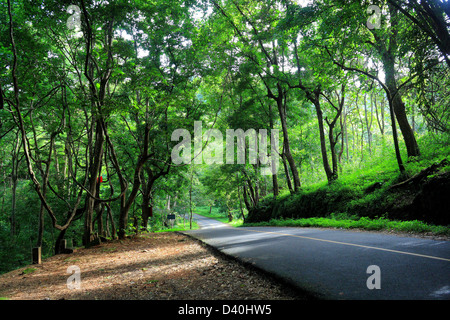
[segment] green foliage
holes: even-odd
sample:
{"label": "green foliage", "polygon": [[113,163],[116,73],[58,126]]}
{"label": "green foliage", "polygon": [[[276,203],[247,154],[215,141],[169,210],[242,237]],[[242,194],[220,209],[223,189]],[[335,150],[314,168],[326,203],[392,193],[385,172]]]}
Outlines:
{"label": "green foliage", "polygon": [[[149,232],[176,230],[189,227],[189,213],[194,212],[208,215],[212,205],[212,217],[228,222],[230,214],[238,226],[243,211],[249,221],[274,221],[278,219],[305,219],[303,224],[330,223],[329,216],[343,224],[366,225],[373,229],[384,228],[386,211],[391,219],[411,219],[398,228],[422,229],[417,219],[395,208],[412,202],[409,191],[390,192],[389,187],[450,156],[449,115],[449,69],[429,36],[403,14],[382,15],[381,29],[366,28],[368,0],[360,3],[337,0],[314,1],[304,8],[295,1],[189,1],[182,3],[165,0],[85,3],[88,16],[81,14],[82,32],[78,35],[67,26],[69,2],[25,0],[11,3],[15,49],[11,41],[8,5],[0,7],[0,58],[5,67],[0,70],[1,103],[0,114],[0,273],[29,264],[31,248],[38,242],[39,214],[42,205],[31,177],[33,171],[53,216],[45,209],[41,248],[44,258],[52,255],[59,230],[53,228],[53,218],[59,226],[65,223],[81,194],[80,209],[88,202],[89,179],[102,175],[98,197],[108,201],[100,220],[94,221],[90,236],[103,226],[103,236],[112,237],[112,221],[117,230],[121,221],[127,235],[142,231],[143,203],[154,208],[148,223]],[[171,161],[172,131],[185,128],[193,136],[194,121],[202,121],[204,131],[213,128],[225,133],[227,129],[277,129],[280,133],[280,149],[271,154],[287,154],[283,147],[289,145],[292,161],[285,166],[281,158],[276,180],[280,189],[277,196],[271,176],[262,176],[260,163],[215,165],[197,164],[175,166]],[[386,70],[385,59],[388,53],[393,55],[396,81],[404,87],[398,92],[405,107],[408,125],[414,128],[421,155],[407,160],[406,141],[399,129],[399,153],[405,164],[405,172],[400,174],[394,151],[393,136],[388,101],[379,70]],[[65,231],[65,237],[79,247],[87,230],[85,211],[78,214]],[[325,162],[333,163],[332,154],[336,156],[338,180],[328,183]],[[295,194],[289,189],[295,163],[302,188]],[[343,97],[343,107],[330,135],[331,122],[337,114],[338,97]],[[177,214],[174,229],[168,229],[167,213]],[[428,178],[450,172],[449,164]],[[22,137],[26,140],[30,157],[25,157]],[[318,129],[320,114],[323,119],[322,138]],[[103,141],[101,148],[95,149],[96,141]],[[94,166],[95,160],[101,161],[100,170]],[[18,88],[14,87],[13,76],[17,76]],[[14,68],[14,48],[18,59]],[[138,168],[142,156],[146,164]],[[93,218],[101,211],[96,207]]]}
{"label": "green foliage", "polygon": [[[338,180],[331,183],[321,182],[305,187],[298,193],[293,195],[285,194],[275,200],[271,197],[264,198],[254,210],[250,212],[248,222],[254,222],[269,221],[273,222],[277,219],[307,219],[302,221],[309,226],[316,217],[326,217],[331,216],[332,220],[340,221],[342,216],[351,215],[353,221],[358,219],[358,222],[352,222],[352,226],[356,227],[360,224],[364,224],[366,229],[385,229],[383,218],[376,218],[384,215],[389,211],[396,211],[392,208],[405,206],[405,210],[409,210],[410,198],[408,191],[390,191],[389,187],[405,179],[395,168],[395,160],[390,157],[380,157],[365,161],[363,169],[357,168],[350,169]],[[442,152],[426,152],[419,158],[407,163],[407,177],[411,177],[429,166],[442,160]],[[420,144],[428,144],[429,150],[448,150],[448,140],[436,139],[429,136],[425,136],[418,140]],[[399,226],[403,231],[414,230],[423,232],[420,223],[415,218]],[[449,171],[448,165],[440,169],[441,174]],[[403,214],[404,219],[408,220],[409,216]],[[390,222],[390,227],[397,222]],[[327,220],[326,225],[333,222]]]}
{"label": "green foliage", "polygon": [[38,269],[29,267],[27,269],[26,267],[23,271],[24,274],[29,274],[34,272]]}

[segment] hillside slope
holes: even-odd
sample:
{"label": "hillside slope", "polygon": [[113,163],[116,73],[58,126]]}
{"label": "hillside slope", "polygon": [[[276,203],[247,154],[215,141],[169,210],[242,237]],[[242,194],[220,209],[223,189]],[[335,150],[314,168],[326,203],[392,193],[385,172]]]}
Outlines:
{"label": "hillside slope", "polygon": [[383,179],[383,174],[371,176],[369,182],[364,185],[353,182],[348,183],[336,181],[313,190],[304,190],[294,195],[289,195],[275,200],[269,197],[260,202],[258,206],[251,210],[245,222],[255,222],[268,221],[272,219],[292,218],[324,217],[333,214],[343,213],[360,217],[367,217],[371,218],[384,216],[396,220],[420,220],[424,222],[439,225],[450,225],[450,214],[448,208],[450,208],[450,172],[448,171],[449,161],[445,159],[440,162],[427,167],[407,179]]}

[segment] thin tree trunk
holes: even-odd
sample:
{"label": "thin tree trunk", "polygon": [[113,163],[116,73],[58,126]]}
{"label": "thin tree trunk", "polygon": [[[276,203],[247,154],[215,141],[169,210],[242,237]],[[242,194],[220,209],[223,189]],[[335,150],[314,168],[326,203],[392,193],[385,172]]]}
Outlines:
{"label": "thin tree trunk", "polygon": [[400,92],[398,92],[398,88],[395,77],[397,71],[395,67],[395,55],[397,52],[398,16],[398,9],[388,3],[388,7],[391,18],[391,29],[389,43],[389,47],[381,46],[378,47],[382,57],[382,61],[385,74],[386,86],[390,94],[390,102],[404,140],[407,151],[408,158],[418,156],[421,154],[413,131],[408,121],[404,104]]}
{"label": "thin tree trunk", "polygon": [[376,95],[375,93],[373,96],[373,98],[374,104],[378,126],[380,130],[382,136],[384,136],[384,106],[382,102],[380,102],[380,113],[378,110]]}
{"label": "thin tree trunk", "polygon": [[[367,93],[365,93],[364,96],[364,111],[366,127],[367,133],[369,153],[370,154],[372,153],[371,138],[371,132],[372,118],[369,120],[368,112],[367,107]],[[371,117],[372,117],[373,106],[373,102],[371,98],[371,108],[370,113]]]}
{"label": "thin tree trunk", "polygon": [[394,95],[391,102],[393,110],[403,137],[404,141],[407,151],[408,158],[418,156],[420,155],[420,151],[413,131],[411,127],[407,118],[405,107],[400,94],[398,91],[395,79],[395,72],[396,72],[393,59],[394,59],[390,54],[386,53],[383,60],[384,67],[386,78],[386,85],[390,92],[391,96]]}
{"label": "thin tree trunk", "polygon": [[192,165],[191,163],[191,169],[190,167],[191,172],[190,179],[189,198],[189,203],[190,217],[189,221],[190,225],[190,229],[192,229],[193,210],[192,197],[193,184],[194,172],[193,163]]}
{"label": "thin tree trunk", "polygon": [[16,137],[14,148],[12,156],[12,169],[11,173],[12,193],[12,197],[10,221],[10,232],[12,237],[14,237],[16,233],[16,204],[17,200],[16,198],[18,179],[19,154],[20,144],[20,135],[18,131]]}
{"label": "thin tree trunk", "polygon": [[[89,183],[89,191],[92,196],[96,197],[98,196],[97,191],[98,179],[100,172],[101,165],[101,161],[103,154],[104,135],[101,120],[97,119],[96,121],[95,142],[93,153],[91,157],[92,161],[91,163]],[[87,204],[86,208],[84,226],[83,245],[87,246],[94,240],[93,229],[93,217],[95,206],[95,199],[89,195],[88,195],[86,200]]]}
{"label": "thin tree trunk", "polygon": [[290,192],[291,194],[294,193],[293,187],[292,186],[292,182],[290,176],[289,169],[288,171],[288,166],[286,160],[286,156],[284,152],[285,148],[283,144],[283,148],[282,159],[283,165],[286,177],[286,181]]}
{"label": "thin tree trunk", "polygon": [[240,181],[238,172],[236,172],[236,176],[238,185],[238,191],[239,203],[241,215],[242,218],[245,222],[245,218],[242,204],[241,194],[240,185]]}
{"label": "thin tree trunk", "polygon": [[114,219],[113,217],[111,208],[109,203],[105,203],[105,204],[107,208],[107,214],[109,218],[109,222],[110,220],[112,230],[111,231],[111,236],[114,240],[116,237],[116,229]]}
{"label": "thin tree trunk", "polygon": [[277,105],[281,121],[283,136],[284,150],[284,154],[291,170],[292,176],[294,183],[294,192],[298,192],[301,186],[297,168],[293,157],[290,148],[289,138],[287,128],[287,122],[286,115],[285,104],[283,104],[284,99],[282,89],[280,84],[277,83],[279,96],[277,98]]}
{"label": "thin tree trunk", "polygon": [[326,146],[325,134],[324,131],[323,118],[322,109],[321,111],[320,103],[317,101],[314,105],[315,107],[318,121],[319,129],[320,144],[322,157],[322,161],[325,173],[326,173],[327,178],[328,182],[333,180],[333,173],[331,169],[329,164]]}
{"label": "thin tree trunk", "polygon": [[244,204],[249,212],[252,207],[248,199],[247,187],[245,183],[243,183],[243,196]]}
{"label": "thin tree trunk", "polygon": [[[276,198],[278,196],[279,192],[278,177],[276,172],[272,172],[272,180],[273,192],[273,196]],[[272,107],[270,103],[269,105],[269,115],[270,129],[273,130],[274,126],[272,116]],[[278,153],[277,155],[278,150],[271,150],[271,154],[270,159],[275,159],[275,157],[278,157]],[[270,136],[270,141],[272,147],[272,133]],[[275,164],[271,163],[270,164],[272,167],[272,171],[273,169]]]}

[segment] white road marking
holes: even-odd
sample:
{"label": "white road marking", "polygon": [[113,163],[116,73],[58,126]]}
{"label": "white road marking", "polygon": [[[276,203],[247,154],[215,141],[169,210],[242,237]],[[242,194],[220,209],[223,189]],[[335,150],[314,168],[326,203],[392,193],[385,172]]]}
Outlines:
{"label": "white road marking", "polygon": [[414,253],[396,250],[389,249],[363,245],[344,242],[323,239],[303,236],[283,233],[279,232],[264,231],[249,229],[242,229],[251,232],[264,233],[273,234],[286,236],[299,238],[318,241],[344,245],[372,249],[402,254],[415,256],[433,259],[445,261],[450,262],[450,259],[439,257],[433,256]]}
{"label": "white road marking", "polygon": [[[408,252],[396,250],[364,245],[357,244],[337,241],[317,238],[303,236],[284,233],[278,232],[265,231],[243,228],[234,228],[230,227],[230,229],[236,230],[245,230],[250,232],[261,233],[273,234],[291,237],[293,237],[311,240],[331,243],[350,246],[358,247],[377,250],[395,253],[408,255],[421,257],[438,260],[450,262],[450,259],[439,257],[427,255]],[[205,226],[201,228],[206,228],[210,228],[213,226]],[[229,226],[225,224],[223,225],[229,227]]]}

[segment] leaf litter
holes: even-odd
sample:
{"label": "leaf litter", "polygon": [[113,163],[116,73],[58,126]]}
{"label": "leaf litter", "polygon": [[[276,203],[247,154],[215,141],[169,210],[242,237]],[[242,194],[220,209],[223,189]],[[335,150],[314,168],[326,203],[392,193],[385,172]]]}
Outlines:
{"label": "leaf litter", "polygon": [[[31,273],[24,272],[29,266],[0,275],[0,297],[17,300],[168,300],[307,300],[306,296],[279,282],[266,274],[221,255],[198,241],[180,233],[164,232],[162,233],[151,233],[133,236],[121,241],[112,240],[90,248],[78,248],[71,254],[62,254],[45,259],[41,265],[31,265],[35,270]],[[81,283],[80,289],[70,289],[66,282],[72,274],[66,270],[73,265],[79,267]]]}

